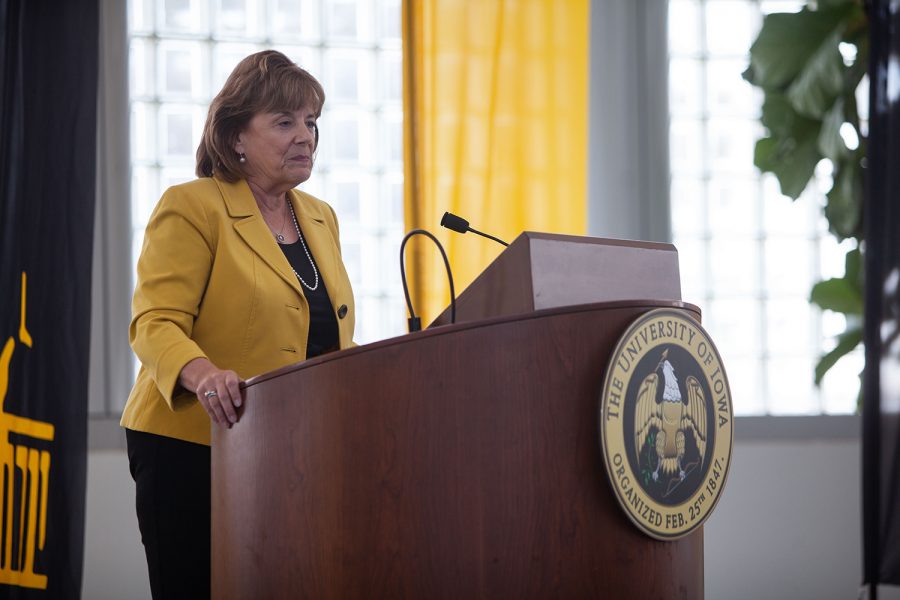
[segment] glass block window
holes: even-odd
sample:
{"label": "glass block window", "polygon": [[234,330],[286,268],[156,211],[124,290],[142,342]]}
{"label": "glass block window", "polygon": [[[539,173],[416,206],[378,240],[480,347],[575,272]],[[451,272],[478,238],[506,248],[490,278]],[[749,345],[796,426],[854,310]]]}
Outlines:
{"label": "glass block window", "polygon": [[133,262],[137,261],[147,219],[165,188],[194,178],[194,159],[209,103],[236,64],[248,54],[271,47],[283,52],[321,81],[326,93],[326,104],[319,124],[321,138],[313,176],[299,188],[327,201],[336,211],[340,222],[343,257],[353,285],[357,305],[356,342],[365,343],[405,333],[405,309],[399,277],[398,253],[403,227],[401,0],[129,0],[129,15]]}
{"label": "glass block window", "polygon": [[827,374],[820,390],[813,385],[813,369],[821,353],[833,347],[833,336],[843,329],[843,316],[822,313],[807,301],[812,284],[818,279],[842,275],[844,250],[828,232],[822,209],[824,193],[830,185],[830,164],[825,160],[818,166],[815,181],[796,202],[782,195],[772,174],[760,175],[753,163],[754,143],[764,132],[758,120],[763,95],[740,77],[749,62],[749,48],[760,29],[764,13],[797,11],[805,4],[799,1],[719,0],[669,0],[669,56],[672,238],[679,251],[684,299],[702,306],[704,324],[715,340],[728,366],[736,414],[810,414],[854,412],[863,358],[861,353],[845,358]]}

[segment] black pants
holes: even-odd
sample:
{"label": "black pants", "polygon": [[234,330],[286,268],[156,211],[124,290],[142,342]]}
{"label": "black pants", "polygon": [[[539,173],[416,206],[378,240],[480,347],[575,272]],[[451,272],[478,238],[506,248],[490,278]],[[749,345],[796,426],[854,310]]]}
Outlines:
{"label": "black pants", "polygon": [[136,507],[140,531],[147,558],[152,596],[154,600],[180,598],[201,599],[210,598],[210,522],[211,508],[210,485],[210,449],[206,446],[157,435],[125,429],[131,474],[136,484]]}

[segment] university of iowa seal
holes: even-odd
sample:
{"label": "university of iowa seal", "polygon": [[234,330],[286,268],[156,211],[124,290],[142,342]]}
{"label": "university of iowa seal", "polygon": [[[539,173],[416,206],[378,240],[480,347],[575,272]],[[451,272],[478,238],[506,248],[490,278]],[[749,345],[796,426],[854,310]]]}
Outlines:
{"label": "university of iowa seal", "polygon": [[677,539],[690,533],[708,519],[720,496],[729,470],[733,437],[733,414],[730,388],[721,358],[706,331],[682,311],[671,309],[657,309],[644,314],[632,323],[619,341],[610,359],[605,377],[599,409],[600,436],[608,477],[620,504],[633,523],[649,536],[662,540]]}

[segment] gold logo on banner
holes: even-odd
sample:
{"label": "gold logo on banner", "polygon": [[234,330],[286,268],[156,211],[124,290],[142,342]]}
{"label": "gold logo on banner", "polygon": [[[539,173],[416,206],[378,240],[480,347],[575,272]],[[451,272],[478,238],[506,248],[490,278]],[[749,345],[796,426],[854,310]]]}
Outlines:
{"label": "gold logo on banner", "polygon": [[730,465],[733,436],[733,415],[730,388],[721,358],[708,334],[697,322],[674,309],[658,309],[649,312],[634,321],[619,341],[610,360],[600,402],[600,433],[607,473],[620,504],[634,524],[651,537],[662,540],[677,539],[690,533],[708,518],[720,497]]}
{"label": "gold logo on banner", "polygon": [[[35,551],[44,549],[46,538],[50,452],[10,441],[10,434],[16,434],[17,440],[23,437],[50,442],[54,437],[54,425],[6,413],[4,406],[9,384],[9,367],[16,344],[14,337],[10,335],[0,353],[0,463],[2,470],[4,496],[0,513],[4,535],[0,543],[0,583],[38,589],[47,589],[48,576],[34,572]],[[33,341],[26,327],[26,272],[22,273],[20,320],[18,340],[28,348],[32,347]]]}

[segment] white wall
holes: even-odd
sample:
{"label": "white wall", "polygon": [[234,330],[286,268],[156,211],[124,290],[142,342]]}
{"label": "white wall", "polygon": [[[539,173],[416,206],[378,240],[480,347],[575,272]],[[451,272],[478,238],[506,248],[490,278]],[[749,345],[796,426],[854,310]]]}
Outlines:
{"label": "white wall", "polygon": [[135,514],[134,484],[129,474],[127,456],[123,450],[96,450],[88,453],[88,470],[85,535],[85,559],[83,577],[82,596],[87,600],[142,600],[151,598],[146,563]]}
{"label": "white wall", "polygon": [[705,527],[705,577],[707,598],[736,600],[793,599],[851,599],[857,597],[861,575],[860,447],[859,440],[813,440],[795,442],[751,441],[735,444],[730,475],[720,502]]}

